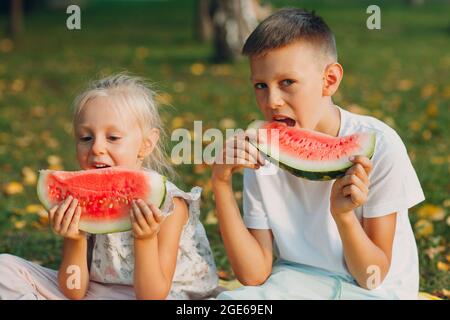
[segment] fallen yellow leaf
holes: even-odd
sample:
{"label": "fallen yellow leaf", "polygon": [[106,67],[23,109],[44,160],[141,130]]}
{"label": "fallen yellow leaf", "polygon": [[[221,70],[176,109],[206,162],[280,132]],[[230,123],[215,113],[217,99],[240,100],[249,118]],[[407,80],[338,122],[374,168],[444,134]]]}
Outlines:
{"label": "fallen yellow leaf", "polygon": [[427,237],[432,234],[433,234],[434,230],[434,228],[433,223],[429,221],[424,219],[419,219],[415,224],[415,233],[418,238],[423,238]]}
{"label": "fallen yellow leaf", "polygon": [[4,190],[5,194],[9,195],[13,195],[23,193],[24,189],[22,184],[18,182],[14,181],[7,183],[6,186],[5,185]]}
{"label": "fallen yellow leaf", "polygon": [[15,228],[19,230],[25,227],[25,226],[27,222],[22,220],[20,221],[18,221],[14,222],[14,224]]}
{"label": "fallen yellow leaf", "polygon": [[418,217],[424,219],[428,219],[434,221],[439,221],[444,219],[445,217],[445,211],[441,207],[431,204],[424,204],[418,211]]}
{"label": "fallen yellow leaf", "polygon": [[46,210],[42,205],[36,204],[29,204],[31,205],[27,205],[25,209],[26,213],[31,214],[36,214],[40,217],[47,217],[48,214]]}
{"label": "fallen yellow leaf", "polygon": [[195,63],[193,64],[192,64],[190,69],[192,74],[197,76],[202,75],[205,71],[205,65],[201,63]]}
{"label": "fallen yellow leaf", "polygon": [[47,157],[47,161],[49,165],[60,165],[61,163],[62,162],[60,157],[55,155],[50,155]]}
{"label": "fallen yellow leaf", "polygon": [[236,127],[236,121],[234,119],[230,118],[224,118],[220,120],[219,125],[220,128],[225,130],[226,129],[231,129]]}
{"label": "fallen yellow leaf", "polygon": [[448,264],[444,262],[439,261],[438,260],[437,265],[438,270],[446,272],[449,271],[449,266]]}
{"label": "fallen yellow leaf", "polygon": [[174,117],[172,120],[171,124],[172,128],[173,129],[182,128],[184,125],[184,119],[181,117]]}
{"label": "fallen yellow leaf", "polygon": [[34,170],[29,167],[25,167],[22,169],[23,183],[26,185],[35,185],[37,180],[37,176]]}
{"label": "fallen yellow leaf", "polygon": [[218,223],[218,220],[214,210],[210,210],[207,214],[205,221],[205,224],[212,225],[214,225]]}

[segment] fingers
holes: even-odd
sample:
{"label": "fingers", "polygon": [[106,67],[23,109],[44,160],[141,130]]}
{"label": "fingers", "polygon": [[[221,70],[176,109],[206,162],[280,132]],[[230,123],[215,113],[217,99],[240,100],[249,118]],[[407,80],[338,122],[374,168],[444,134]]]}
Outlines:
{"label": "fingers", "polygon": [[[253,145],[247,140],[246,140],[244,135],[237,135],[226,141],[225,150],[226,156],[228,160],[237,159],[239,164],[243,164],[246,163],[264,165],[266,160],[264,158],[254,145]],[[237,163],[233,162],[229,164]]]}
{"label": "fingers", "polygon": [[78,206],[77,206],[74,214],[72,220],[71,224],[69,225],[68,232],[70,233],[74,233],[79,232],[79,224],[82,211],[82,208]]}
{"label": "fingers", "polygon": [[160,228],[160,224],[164,219],[164,218],[161,212],[157,207],[152,204],[147,205],[143,200],[139,199],[132,202],[132,218],[133,216],[132,225],[133,223],[137,226],[135,227],[138,236],[142,236],[146,235],[149,236],[154,235],[158,233]]}
{"label": "fingers", "polygon": [[139,236],[143,234],[143,231],[139,224],[137,220],[137,215],[140,214],[136,212],[138,209],[136,205],[133,200],[131,207],[130,217],[133,230],[134,234]]}
{"label": "fingers", "polygon": [[61,222],[61,226],[60,231],[62,234],[66,234],[72,221],[78,204],[78,200],[77,199],[73,199],[70,204],[70,205],[64,214],[64,216]]}
{"label": "fingers", "polygon": [[349,196],[351,200],[356,206],[360,206],[364,204],[367,200],[367,193],[362,191],[361,189],[356,186],[357,185],[352,184],[347,186],[343,188],[343,194],[345,197]]}
{"label": "fingers", "polygon": [[355,174],[350,174],[352,175],[345,175],[345,176],[341,178],[341,187],[343,187],[343,191],[346,187],[348,187],[352,185],[356,187],[361,191],[365,193],[368,193],[369,190],[367,185]]}
{"label": "fingers", "polygon": [[70,205],[73,198],[72,196],[68,196],[58,207],[54,215],[53,216],[52,224],[54,229],[57,233],[59,233],[61,229],[61,222],[63,218],[66,211]]}
{"label": "fingers", "polygon": [[362,166],[368,176],[371,172],[372,170],[372,162],[366,156],[356,155],[357,156],[350,157],[350,161],[354,163],[355,164],[359,164]]}
{"label": "fingers", "polygon": [[149,207],[145,204],[143,200],[139,199],[134,202],[136,203],[139,208],[146,221],[146,225],[151,226],[155,225],[156,224],[155,220],[153,216],[153,213]]}
{"label": "fingers", "polygon": [[369,178],[364,168],[361,164],[357,163],[356,164],[346,171],[346,175],[356,175],[364,184],[369,185]]}
{"label": "fingers", "polygon": [[161,211],[157,206],[152,203],[150,203],[150,208],[153,212],[153,217],[154,215],[155,220],[157,223],[161,223],[165,218]]}

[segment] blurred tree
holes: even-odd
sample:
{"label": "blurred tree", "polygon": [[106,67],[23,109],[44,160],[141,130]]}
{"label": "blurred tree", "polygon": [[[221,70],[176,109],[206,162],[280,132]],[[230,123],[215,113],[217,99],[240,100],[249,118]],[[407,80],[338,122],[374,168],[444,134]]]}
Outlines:
{"label": "blurred tree", "polygon": [[8,26],[8,35],[15,41],[17,41],[20,35],[23,31],[23,7],[22,0],[10,0],[10,6]]}
{"label": "blurred tree", "polygon": [[211,9],[211,4],[209,0],[197,0],[196,7],[196,15],[195,24],[196,22],[195,31],[195,36],[198,41],[203,42],[210,40],[212,36],[213,29],[211,15],[212,14]]}
{"label": "blurred tree", "polygon": [[239,59],[242,47],[246,39],[257,25],[259,20],[263,19],[269,14],[271,10],[269,6],[261,6],[258,0],[213,0],[211,9],[213,26],[214,42],[214,58],[215,62],[229,62]]}

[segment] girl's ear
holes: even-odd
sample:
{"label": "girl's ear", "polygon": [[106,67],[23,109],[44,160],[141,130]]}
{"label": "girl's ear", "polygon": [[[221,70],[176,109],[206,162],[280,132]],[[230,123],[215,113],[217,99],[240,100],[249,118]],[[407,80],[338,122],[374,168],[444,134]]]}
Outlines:
{"label": "girl's ear", "polygon": [[326,66],[323,77],[323,84],[322,95],[325,96],[332,96],[337,90],[339,86],[343,76],[343,68],[339,63],[335,62]]}
{"label": "girl's ear", "polygon": [[141,149],[139,153],[139,158],[142,159],[146,157],[151,154],[158,142],[160,137],[160,133],[159,129],[155,128],[152,128],[144,139]]}

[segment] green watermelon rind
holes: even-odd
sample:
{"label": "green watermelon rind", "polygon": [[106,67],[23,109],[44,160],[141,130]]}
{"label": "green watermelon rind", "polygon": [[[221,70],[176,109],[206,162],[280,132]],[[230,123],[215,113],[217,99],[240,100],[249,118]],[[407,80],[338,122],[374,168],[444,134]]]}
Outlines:
{"label": "green watermelon rind", "polygon": [[46,196],[45,187],[45,183],[47,179],[48,173],[49,175],[50,170],[40,170],[39,173],[39,177],[37,185],[37,192],[38,198],[47,210],[51,210],[51,204],[50,200]]}
{"label": "green watermelon rind", "polygon": [[[132,228],[129,216],[123,216],[125,218],[111,222],[102,221],[101,223],[95,222],[80,221],[79,228],[81,230],[93,234],[103,234],[121,232],[129,231]],[[37,185],[37,190],[38,198],[47,210],[51,209],[52,205],[46,194],[46,182],[48,175],[54,170],[39,170],[39,177]],[[167,196],[167,189],[166,184],[167,178],[153,171],[151,172],[146,172],[150,180],[153,181],[152,186],[155,186],[153,179],[157,177],[160,178],[162,189],[160,200],[157,208],[162,208]]]}
{"label": "green watermelon rind", "polygon": [[[318,181],[326,181],[336,179],[344,176],[346,172],[354,163],[348,160],[340,163],[336,162],[323,169],[309,170],[301,167],[301,165],[294,166],[287,163],[288,162],[292,163],[294,160],[287,161],[281,154],[278,158],[275,156],[271,155],[270,148],[267,144],[260,143],[250,140],[250,143],[256,147],[260,151],[268,157],[271,162],[283,169],[298,177],[304,178],[309,180]],[[376,133],[370,132],[368,136],[369,138],[363,152],[358,153],[371,159],[375,151],[376,141]],[[254,120],[248,127],[248,129],[259,129],[266,121]]]}

